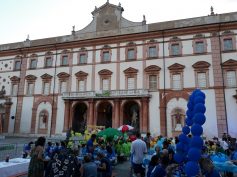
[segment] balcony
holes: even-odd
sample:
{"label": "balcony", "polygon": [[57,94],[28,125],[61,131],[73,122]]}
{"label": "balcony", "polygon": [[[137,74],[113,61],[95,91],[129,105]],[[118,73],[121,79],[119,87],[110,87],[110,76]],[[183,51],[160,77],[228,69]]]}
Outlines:
{"label": "balcony", "polygon": [[130,97],[150,97],[150,95],[147,89],[132,89],[130,90],[119,90],[101,91],[95,91],[77,92],[67,92],[63,93],[62,99],[66,100],[69,99],[71,100],[76,99],[84,99],[95,98],[93,99],[100,98],[113,98]]}

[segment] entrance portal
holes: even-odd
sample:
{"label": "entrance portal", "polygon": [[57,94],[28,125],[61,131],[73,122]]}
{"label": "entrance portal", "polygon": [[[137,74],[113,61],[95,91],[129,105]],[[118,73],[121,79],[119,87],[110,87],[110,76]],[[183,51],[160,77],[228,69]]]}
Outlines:
{"label": "entrance portal", "polygon": [[123,113],[123,124],[126,125],[130,125],[135,128],[133,129],[135,130],[139,130],[140,128],[140,122],[139,107],[138,103],[137,103],[134,101],[130,101],[126,103],[125,104],[123,110],[124,110]]}
{"label": "entrance portal", "polygon": [[87,107],[84,103],[80,103],[76,105],[74,110],[74,114],[72,126],[72,130],[76,132],[84,133],[85,129],[86,129],[87,121]]}
{"label": "entrance portal", "polygon": [[97,125],[100,126],[105,126],[105,128],[112,127],[112,105],[108,102],[104,102],[99,105],[97,111],[98,109],[97,114]]}

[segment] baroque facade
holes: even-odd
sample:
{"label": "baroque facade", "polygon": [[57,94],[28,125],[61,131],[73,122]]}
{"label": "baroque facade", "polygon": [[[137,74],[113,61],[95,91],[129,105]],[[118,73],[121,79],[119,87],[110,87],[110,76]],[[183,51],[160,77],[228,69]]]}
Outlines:
{"label": "baroque facade", "polygon": [[108,2],[92,12],[93,18],[92,22],[82,30],[77,31],[73,30],[71,35],[35,40],[27,40],[22,42],[0,45],[0,119],[1,131],[4,133],[21,135],[25,134],[52,135],[62,135],[70,128],[76,131],[84,131],[87,125],[98,125],[116,128],[124,124],[129,124],[143,132],[149,131],[156,135],[160,134],[170,136],[179,134],[184,124],[187,103],[190,93],[196,88],[201,89],[206,95],[206,122],[204,126],[204,135],[208,137],[219,136],[226,132],[237,138],[237,111],[236,107],[237,65],[236,35],[237,29],[237,12],[217,15],[212,13],[208,16],[165,22],[147,24],[145,16],[141,22],[131,22],[122,16],[123,9],[120,4],[116,6]]}

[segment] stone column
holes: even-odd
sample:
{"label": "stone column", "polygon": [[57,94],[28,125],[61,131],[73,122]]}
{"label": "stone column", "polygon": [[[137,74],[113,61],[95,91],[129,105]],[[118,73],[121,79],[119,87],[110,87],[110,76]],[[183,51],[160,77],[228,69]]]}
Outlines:
{"label": "stone column", "polygon": [[90,100],[88,101],[89,103],[89,113],[88,118],[87,125],[92,125],[93,124],[93,120],[94,106],[94,100]]}
{"label": "stone column", "polygon": [[115,114],[114,115],[114,119],[112,119],[113,121],[113,126],[114,128],[118,128],[120,125],[120,119],[119,121],[120,117],[120,100],[119,99],[115,99],[114,102],[114,110],[115,108],[114,112]]}
{"label": "stone column", "polygon": [[142,98],[142,124],[141,128],[143,129],[140,129],[144,132],[147,132],[148,130],[148,107],[149,109],[148,104],[149,99],[147,98]]}
{"label": "stone column", "polygon": [[65,100],[64,103],[65,103],[64,118],[64,123],[63,132],[67,132],[67,131],[69,128],[69,124],[70,110],[69,111],[70,107],[70,101],[69,100]]}

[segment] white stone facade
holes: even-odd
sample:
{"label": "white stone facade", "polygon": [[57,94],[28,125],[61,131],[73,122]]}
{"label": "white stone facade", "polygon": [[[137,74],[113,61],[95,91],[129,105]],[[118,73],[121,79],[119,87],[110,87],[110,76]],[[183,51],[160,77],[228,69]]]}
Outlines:
{"label": "white stone facade", "polygon": [[[173,119],[179,111],[184,115],[181,119],[185,118],[186,107],[189,94],[196,88],[203,90],[206,95],[206,122],[204,126],[204,135],[208,137],[218,136],[227,131],[232,137],[237,137],[237,105],[235,97],[237,84],[237,52],[236,48],[237,18],[237,13],[194,18],[189,24],[190,19],[150,24],[143,22],[130,22],[122,17],[122,7],[107,3],[92,13],[94,17],[92,22],[84,29],[74,32],[69,36],[60,37],[0,45],[0,89],[4,85],[6,93],[0,100],[4,110],[1,114],[3,132],[11,134],[31,134],[62,135],[71,127],[81,124],[84,114],[87,120],[87,125],[105,124],[107,118],[111,119],[106,126],[117,127],[124,123],[132,121],[132,112],[136,112],[138,120],[137,127],[143,132],[149,131],[155,135],[163,134],[169,136],[175,136],[180,133],[175,127]],[[44,129],[39,127],[40,115],[45,116],[44,123],[48,126]],[[233,71],[231,78],[226,78],[229,71]],[[47,65],[47,59],[51,59],[52,64]],[[17,85],[16,95],[14,95],[14,85]],[[17,60],[22,65],[17,69]],[[32,60],[37,60],[35,68]],[[81,110],[84,104],[86,108],[85,111]],[[151,58],[149,52],[155,52]],[[85,54],[85,62],[81,62]],[[118,21],[112,21],[115,16]],[[49,93],[44,92],[49,87]],[[79,88],[84,90],[79,94]],[[217,25],[217,21],[221,26]]]}

